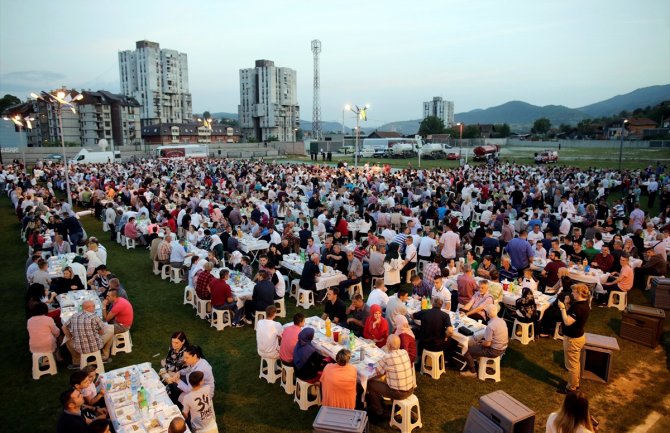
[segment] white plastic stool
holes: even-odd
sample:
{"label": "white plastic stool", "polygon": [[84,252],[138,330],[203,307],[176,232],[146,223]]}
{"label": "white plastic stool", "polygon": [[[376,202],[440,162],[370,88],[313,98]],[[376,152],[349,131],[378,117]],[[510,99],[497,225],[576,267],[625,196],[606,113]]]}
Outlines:
{"label": "white plastic stool", "polygon": [[[99,351],[91,353],[85,354],[81,354],[80,359],[80,370],[87,366],[92,364],[96,364],[96,370],[98,374],[104,374],[105,372],[102,357],[100,349]],[[95,359],[91,362],[89,362],[90,357]]]}
{"label": "white plastic stool", "polygon": [[[487,379],[493,379],[497,382],[501,381],[500,372],[500,364],[501,356],[495,358],[479,357],[478,375],[479,379],[483,381]],[[492,373],[488,373],[487,368],[491,368],[495,371]]]}
{"label": "white plastic stool", "polygon": [[278,359],[270,358],[261,358],[259,378],[265,379],[268,383],[272,384],[276,382],[276,380],[281,378],[281,370],[277,371],[277,367]]}
{"label": "white plastic stool", "polygon": [[284,297],[279,299],[275,300],[274,304],[277,308],[276,316],[278,317],[285,318],[286,316],[286,312],[285,301]]}
{"label": "white plastic stool", "polygon": [[204,300],[197,297],[197,295],[196,294],[197,308],[197,316],[202,319],[206,319],[207,314],[211,312],[211,301],[209,300]]}
{"label": "white plastic stool", "polygon": [[282,364],[281,369],[282,367],[281,374],[281,382],[280,386],[285,390],[286,394],[294,394],[296,389],[294,371],[293,367]]}
{"label": "white plastic stool", "polygon": [[392,405],[391,416],[389,426],[398,428],[403,433],[409,433],[416,428],[422,428],[422,423],[420,411],[419,401],[415,394],[403,400],[394,400]]}
{"label": "white plastic stool", "polygon": [[348,287],[347,288],[350,300],[351,298],[352,300],[355,294],[360,294],[361,296],[365,295],[363,293],[363,287],[361,282],[355,284]]}
{"label": "white plastic stool", "polygon": [[184,270],[183,268],[179,268],[171,267],[170,274],[170,281],[177,284],[181,282],[184,275]]}
{"label": "white plastic stool", "polygon": [[135,239],[130,238],[126,237],[126,249],[135,249],[136,247],[136,243]]}
{"label": "white plastic stool", "polygon": [[285,288],[290,287],[290,280],[288,276],[289,275],[284,275],[282,276],[285,284]]}
{"label": "white plastic stool", "polygon": [[125,247],[127,244],[126,240],[127,238],[123,235],[121,235],[121,241],[120,243],[122,247]]}
{"label": "white plastic stool", "polygon": [[170,275],[172,267],[166,264],[163,267],[161,270],[161,279],[164,280],[170,278]]}
{"label": "white plastic stool", "polygon": [[123,333],[114,334],[112,348],[112,355],[116,355],[116,354],[121,352],[128,353],[132,353],[132,341],[129,330]]}
{"label": "white plastic stool", "polygon": [[416,275],[416,268],[414,268],[409,270],[408,270],[406,274],[406,278],[405,282],[407,283],[411,283],[411,279],[413,275]]}
{"label": "white plastic stool", "polygon": [[264,311],[255,311],[254,318],[254,329],[256,329],[257,324],[259,320],[266,319],[266,312]]}
{"label": "white plastic stool", "polygon": [[[296,379],[296,383],[294,397],[294,402],[298,403],[301,410],[307,410],[311,407],[316,405],[317,406],[321,405],[321,386],[319,381],[313,384],[303,381],[299,379]],[[316,394],[311,400],[310,397],[309,392],[311,388],[315,388]]]}
{"label": "white plastic stool", "polygon": [[[517,340],[521,342],[521,344],[526,345],[531,341],[534,341],[534,322],[527,323],[523,323],[518,321],[516,318],[513,325],[512,334],[512,340]],[[521,336],[517,335],[517,330],[521,329]]]}
{"label": "white plastic stool", "polygon": [[116,241],[118,244],[122,244],[122,240],[121,238],[122,236],[120,231],[117,231],[116,234]]}
{"label": "white plastic stool", "polygon": [[299,280],[295,280],[291,282],[290,287],[289,297],[291,297],[297,299],[298,297],[298,292],[300,288],[299,285]]}
{"label": "white plastic stool", "polygon": [[153,263],[153,271],[154,275],[160,275],[161,272],[160,267],[160,262],[156,260],[154,260]]}
{"label": "white plastic stool", "polygon": [[[57,367],[53,352],[49,352],[47,353],[33,353],[32,356],[33,361],[32,370],[32,376],[34,380],[38,380],[42,375],[57,375]],[[46,360],[47,369],[42,369],[40,366],[40,362],[41,358]]]}
{"label": "white plastic stool", "polygon": [[558,339],[563,340],[563,336],[560,332],[561,324],[561,322],[557,322],[555,328],[553,339],[556,340]]}
{"label": "white plastic stool", "polygon": [[624,311],[627,305],[627,292],[621,291],[611,291],[609,297],[607,307],[614,307],[620,310],[620,311]]}
{"label": "white plastic stool", "polygon": [[314,293],[310,290],[298,289],[297,296],[298,296],[297,301],[297,307],[301,307],[305,309],[309,309],[311,307],[315,305],[314,298]]}
{"label": "white plastic stool", "polygon": [[212,314],[210,323],[210,327],[216,327],[217,331],[221,331],[227,326],[232,326],[231,310],[223,309],[212,309]]}
{"label": "white plastic stool", "polygon": [[196,297],[194,288],[188,285],[187,285],[184,290],[184,296],[183,305],[190,305],[194,308],[196,308],[195,297]]}
{"label": "white plastic stool", "polygon": [[[430,375],[433,379],[437,380],[440,378],[441,374],[446,373],[444,356],[444,352],[434,352],[424,349],[422,353],[421,368],[421,373]],[[430,363],[426,362],[430,360]]]}

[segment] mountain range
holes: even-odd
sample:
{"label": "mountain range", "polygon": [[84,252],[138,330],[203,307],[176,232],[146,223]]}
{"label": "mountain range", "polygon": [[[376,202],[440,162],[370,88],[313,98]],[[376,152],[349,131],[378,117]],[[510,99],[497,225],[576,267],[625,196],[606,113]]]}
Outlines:
{"label": "mountain range", "polygon": [[[664,101],[670,100],[670,84],[645,87],[579,108],[571,108],[560,105],[537,106],[521,101],[510,101],[498,106],[455,114],[455,121],[467,124],[480,124],[503,123],[509,124],[512,130],[519,131],[529,130],[535,120],[542,117],[548,118],[554,126],[564,123],[573,125],[584,119],[615,115],[623,111],[631,111],[637,108],[643,108],[656,105]],[[396,131],[405,134],[413,134],[417,132],[422,119],[409,120],[390,122],[375,129],[382,131]],[[322,121],[322,131],[342,131],[342,125],[338,122]],[[237,119],[237,113],[229,113],[212,113],[213,118],[224,118]],[[311,121],[301,120],[301,126],[303,130],[311,130]]]}

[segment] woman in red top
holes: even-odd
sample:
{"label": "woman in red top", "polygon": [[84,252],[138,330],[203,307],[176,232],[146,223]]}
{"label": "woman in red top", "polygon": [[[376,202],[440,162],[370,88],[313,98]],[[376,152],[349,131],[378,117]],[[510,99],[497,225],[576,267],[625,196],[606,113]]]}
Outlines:
{"label": "woman in red top", "polygon": [[335,226],[335,231],[339,232],[342,236],[343,237],[348,237],[349,230],[348,229],[348,224],[346,220],[343,216],[343,215],[342,211],[340,211],[337,218]]}
{"label": "woman in red top", "polygon": [[401,344],[399,348],[406,350],[409,356],[411,363],[414,364],[416,357],[416,342],[415,337],[409,325],[407,318],[401,314],[397,314],[394,319],[395,330],[394,334],[399,336]]}
{"label": "woman in red top", "polygon": [[363,333],[363,337],[374,341],[376,345],[380,348],[384,347],[389,333],[388,322],[382,318],[382,310],[380,305],[376,304],[370,307],[370,314],[366,320]]}

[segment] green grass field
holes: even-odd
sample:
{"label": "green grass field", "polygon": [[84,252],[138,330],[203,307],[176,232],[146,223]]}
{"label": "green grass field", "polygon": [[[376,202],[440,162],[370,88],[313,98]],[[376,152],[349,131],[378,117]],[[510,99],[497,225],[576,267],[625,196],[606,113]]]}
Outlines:
{"label": "green grass field", "polygon": [[[559,160],[558,165],[567,165],[582,168],[596,167],[614,169],[618,168],[619,149],[617,144],[613,144],[610,148],[562,148],[559,152]],[[625,143],[622,155],[622,169],[636,169],[645,168],[650,165],[654,165],[659,161],[670,166],[670,149],[643,148],[639,149],[627,147]],[[506,162],[513,162],[534,165],[534,153],[546,149],[557,150],[555,143],[538,143],[536,147],[501,147],[501,161]],[[359,164],[390,164],[394,167],[405,168],[410,164],[414,168],[418,168],[418,157],[409,159],[373,158],[359,158]],[[456,168],[460,163],[456,160],[429,160],[422,158],[421,163],[421,168]],[[333,161],[346,161],[351,165],[353,161],[353,155],[333,154]],[[468,164],[481,164],[472,160],[472,149],[468,149]],[[302,161],[309,161],[308,157],[296,158]],[[459,149],[455,146],[452,151],[458,153]],[[464,148],[463,152],[464,156],[466,152]],[[290,159],[296,159],[292,155]]]}
{"label": "green grass field", "polygon": [[[83,222],[89,234],[100,238],[108,249],[108,265],[126,287],[135,310],[135,322],[132,329],[134,347],[132,354],[118,354],[112,363],[105,365],[107,370],[148,361],[157,369],[161,358],[165,356],[171,333],[177,330],[185,331],[191,342],[202,346],[206,357],[212,365],[216,380],[215,408],[220,432],[309,432],[317,409],[302,412],[277,384],[271,385],[258,378],[259,359],[256,353],[254,331],[250,326],[218,332],[196,316],[192,307],[182,305],[184,284],[167,283],[152,274],[148,251],[140,249],[128,251],[109,241],[98,220],[85,216]],[[0,343],[0,351],[5,354],[0,361],[0,369],[4,373],[2,423],[11,432],[53,432],[59,409],[58,396],[67,386],[70,373],[62,363],[56,376],[43,376],[38,382],[31,379],[31,358],[29,353],[23,303],[25,289],[24,274],[27,246],[19,240],[19,227],[8,200],[4,197],[0,202],[0,244],[0,259],[6,270],[0,297],[5,336]],[[511,342],[502,363],[502,383],[461,378],[456,371],[449,371],[438,382],[426,376],[418,378],[417,395],[420,399],[424,432],[461,432],[470,407],[476,405],[480,396],[501,388],[537,412],[536,431],[543,431],[547,415],[561,406],[562,396],[555,393],[556,386],[564,379],[562,343],[551,339],[542,339],[523,346],[517,341]],[[582,388],[592,399],[593,412],[607,432],[624,432],[641,422],[653,410],[667,417],[670,409],[662,400],[670,393],[669,357],[670,340],[666,331],[664,343],[655,350],[618,338],[622,350],[615,354],[611,384],[582,381]],[[589,332],[617,337],[621,315],[617,309],[595,308],[587,326]],[[630,294],[630,303],[649,305],[648,295],[637,290]],[[288,319],[297,311],[293,302],[288,302]],[[321,309],[312,308],[307,315],[321,314]],[[372,432],[390,431],[374,425]]]}

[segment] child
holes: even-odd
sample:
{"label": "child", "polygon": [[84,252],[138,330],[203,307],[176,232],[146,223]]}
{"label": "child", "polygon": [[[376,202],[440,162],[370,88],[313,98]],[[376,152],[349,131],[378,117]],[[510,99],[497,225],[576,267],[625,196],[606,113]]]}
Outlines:
{"label": "child", "polygon": [[183,413],[185,418],[190,417],[190,421],[191,427],[194,433],[218,433],[218,427],[216,423],[213,403],[210,398],[210,391],[208,385],[203,385],[204,375],[201,371],[193,371],[188,378],[192,390],[185,395],[182,401],[183,405]]}
{"label": "child", "polygon": [[[104,395],[104,392],[96,393],[95,389],[95,385],[92,380],[89,372],[84,370],[80,370],[73,373],[70,378],[70,384],[84,396],[84,403],[81,408],[82,415],[88,423],[95,419],[107,419],[107,410],[103,407],[96,407],[95,404],[99,402]],[[93,388],[93,392],[88,388],[92,386]],[[95,369],[92,377],[95,378]],[[90,392],[94,393],[92,397]],[[104,400],[102,400],[103,404],[104,406]]]}
{"label": "child", "polygon": [[533,273],[532,269],[528,268],[527,267],[524,271],[524,275],[523,277],[519,279],[519,284],[524,288],[528,287],[529,288],[533,291],[537,291],[538,284],[537,282],[533,277]]}

